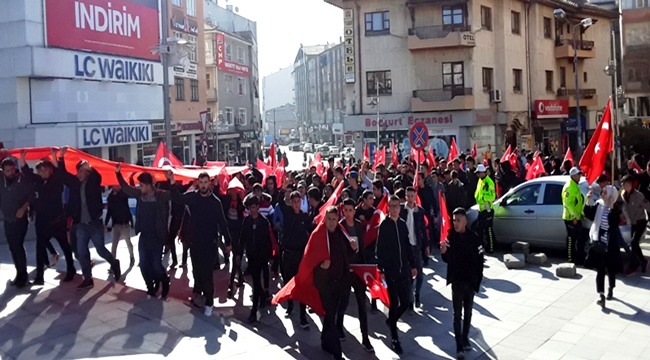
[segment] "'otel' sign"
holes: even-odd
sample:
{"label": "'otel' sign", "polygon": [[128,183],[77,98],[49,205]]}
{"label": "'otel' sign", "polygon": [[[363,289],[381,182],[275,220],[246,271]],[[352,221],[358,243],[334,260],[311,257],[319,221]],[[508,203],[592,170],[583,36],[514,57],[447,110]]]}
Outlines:
{"label": "'otel' sign", "polygon": [[411,128],[409,132],[409,138],[411,147],[419,151],[424,149],[428,143],[429,135],[428,129],[427,125],[422,122],[416,122]]}

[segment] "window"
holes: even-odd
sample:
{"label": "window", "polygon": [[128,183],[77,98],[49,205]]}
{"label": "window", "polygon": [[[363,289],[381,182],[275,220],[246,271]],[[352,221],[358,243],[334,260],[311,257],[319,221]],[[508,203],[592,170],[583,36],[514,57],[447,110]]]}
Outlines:
{"label": "window", "polygon": [[247,79],[239,77],[241,78],[238,78],[238,95],[244,96],[247,93],[246,88],[246,80]]}
{"label": "window", "polygon": [[562,205],[562,198],[561,194],[562,194],[563,187],[562,185],[546,183],[545,187],[543,205]]}
{"label": "window", "polygon": [[587,72],[583,72],[583,82],[586,83],[588,82],[588,77]]}
{"label": "window", "polygon": [[515,34],[520,34],[520,13],[518,12],[512,11],[511,14],[511,25],[512,33]]}
{"label": "window", "polygon": [[186,0],[187,14],[189,16],[195,17],[196,15],[196,0]]}
{"label": "window", "polygon": [[460,29],[464,27],[465,21],[464,6],[443,6],[442,19],[443,17],[443,29],[447,30],[451,30]]}
{"label": "window", "polygon": [[505,206],[526,206],[533,205],[537,204],[537,200],[539,196],[541,184],[537,184],[535,185],[528,186],[520,189],[508,196],[505,201]]}
{"label": "window", "polygon": [[553,79],[553,71],[545,71],[546,85],[546,90],[550,92],[553,92],[554,90]]}
{"label": "window", "polygon": [[206,86],[208,90],[211,89],[211,78],[209,73],[207,73],[206,76]]}
{"label": "window", "polygon": [[182,0],[172,0],[172,4],[175,6],[181,7],[182,5]]}
{"label": "window", "polygon": [[176,93],[176,100],[179,101],[185,101],[184,80],[185,79],[176,77],[174,80],[175,81]]}
{"label": "window", "polygon": [[232,61],[232,45],[228,44],[226,44],[225,47],[225,51],[226,55],[225,56],[227,61]]}
{"label": "window", "polygon": [[231,107],[226,107],[225,110],[225,118],[224,116],[225,125],[227,125],[232,126],[234,123],[234,109]]}
{"label": "window", "polygon": [[226,94],[232,94],[233,92],[233,77],[229,75],[225,75],[225,90]]}
{"label": "window", "polygon": [[546,17],[544,17],[543,20],[543,27],[544,37],[549,39],[552,38],[552,23],[550,18]]}
{"label": "window", "polygon": [[365,25],[366,35],[372,35],[387,34],[390,32],[390,28],[389,11],[385,11],[381,12],[365,13]]}
{"label": "window", "polygon": [[464,69],[463,62],[448,62],[442,64],[443,76],[443,90],[452,90],[455,88],[464,88]]}
{"label": "window", "polygon": [[375,96],[377,93],[377,89],[379,89],[379,95],[392,95],[392,90],[391,71],[376,71],[374,72],[367,72],[367,96]]}
{"label": "window", "polygon": [[566,68],[564,67],[560,67],[560,87],[565,88],[566,86]]}
{"label": "window", "polygon": [[492,15],[491,8],[485,6],[481,6],[481,28],[485,30],[492,30]]}
{"label": "window", "polygon": [[197,63],[198,61],[198,54],[197,37],[193,35],[186,35],[186,40],[188,41],[189,49],[188,56],[189,60],[193,63]]}
{"label": "window", "polygon": [[522,91],[522,70],[520,69],[513,69],[513,91],[516,93],[521,93]]}
{"label": "window", "polygon": [[237,121],[237,125],[243,126],[247,125],[247,109],[243,108],[239,108],[238,111]]}
{"label": "window", "polygon": [[199,95],[198,80],[192,80],[194,79],[190,80],[191,100],[192,101],[199,101]]}
{"label": "window", "polygon": [[245,50],[246,49],[238,45],[237,50],[237,61],[239,64],[246,65]]}
{"label": "window", "polygon": [[493,90],[493,68],[482,68],[483,87],[483,91],[486,92]]}

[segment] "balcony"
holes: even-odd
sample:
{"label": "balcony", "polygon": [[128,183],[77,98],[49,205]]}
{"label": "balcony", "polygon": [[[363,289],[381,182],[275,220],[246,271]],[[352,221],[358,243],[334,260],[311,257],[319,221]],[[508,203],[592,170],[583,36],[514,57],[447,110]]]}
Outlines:
{"label": "balcony", "polygon": [[475,47],[475,39],[474,34],[470,32],[471,27],[467,25],[450,28],[442,25],[433,26],[410,28],[407,42],[409,50],[413,51],[418,50],[461,47],[460,48]]}
{"label": "balcony", "polygon": [[[560,39],[556,39],[555,50],[555,59],[568,58],[574,58],[574,53],[572,39],[568,38]],[[588,59],[595,58],[595,45],[594,41],[582,40],[576,40],[577,50],[577,57],[581,59]]]}
{"label": "balcony", "polygon": [[[581,87],[580,92],[580,107],[595,107],[599,106],[597,96],[596,89],[591,88],[582,89]],[[559,88],[557,91],[557,97],[561,99],[569,99],[569,107],[576,107],[576,90],[574,89]]]}
{"label": "balcony", "polygon": [[441,111],[456,110],[470,110],[474,109],[474,98],[472,88],[457,88],[449,90],[442,89],[413,90],[413,96],[411,100],[411,111],[416,112]]}
{"label": "balcony", "polygon": [[218,101],[217,90],[214,88],[207,90],[207,101],[210,102],[216,102]]}

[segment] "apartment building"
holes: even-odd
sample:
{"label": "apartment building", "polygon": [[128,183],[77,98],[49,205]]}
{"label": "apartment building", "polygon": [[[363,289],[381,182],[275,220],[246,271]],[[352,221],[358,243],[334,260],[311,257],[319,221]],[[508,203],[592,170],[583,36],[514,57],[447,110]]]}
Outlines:
{"label": "apartment building", "polygon": [[621,0],[622,26],[622,54],[623,61],[621,65],[622,75],[622,84],[626,100],[625,105],[625,113],[628,119],[641,119],[646,124],[650,124],[650,0]]}
{"label": "apartment building", "polygon": [[345,115],[345,96],[344,67],[343,63],[344,57],[344,45],[340,44],[332,44],[308,46],[301,46],[295,58],[293,69],[294,86],[297,115],[301,128],[302,140],[316,142],[333,141],[332,124],[341,123]]}
{"label": "apartment building", "polygon": [[[592,5],[562,0],[543,0],[534,2],[517,0],[468,0],[464,1],[412,0],[401,2],[382,0],[325,0],[344,10],[346,104],[345,131],[353,133],[358,149],[366,141],[375,142],[378,134],[380,144],[387,144],[394,138],[408,151],[408,131],[415,122],[422,121],[428,125],[431,142],[439,155],[446,156],[452,136],[463,150],[477,144],[479,153],[503,149],[508,144],[522,148],[542,147],[547,153],[561,153],[577,140],[576,94],[574,77],[572,35],[576,28],[578,56],[576,67],[579,84],[579,99],[583,129],[593,128],[611,90],[611,80],[602,70],[610,55],[610,19],[616,17],[615,13]],[[573,25],[586,18],[593,18],[592,26],[585,28]],[[554,9],[564,9],[566,19],[555,19]]]}
{"label": "apartment building", "polygon": [[260,113],[257,38],[257,27],[256,23],[238,14],[234,6],[219,7],[215,0],[205,0],[206,38],[206,49],[205,56],[209,65],[205,80],[209,83],[208,90],[209,112],[213,121],[208,130],[207,137],[209,158],[236,163],[254,162],[261,149],[261,134],[262,126]]}

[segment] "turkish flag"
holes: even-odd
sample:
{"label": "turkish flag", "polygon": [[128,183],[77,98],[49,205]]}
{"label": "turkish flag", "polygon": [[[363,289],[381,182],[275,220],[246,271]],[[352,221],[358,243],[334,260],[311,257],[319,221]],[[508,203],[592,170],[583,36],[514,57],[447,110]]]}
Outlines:
{"label": "turkish flag", "polygon": [[330,197],[321,207],[318,215],[314,219],[314,224],[319,224],[324,221],[327,208],[331,206],[335,206],[337,204],[343,189],[344,183],[342,180],[338,185],[333,193]]}
{"label": "turkish flag", "polygon": [[381,151],[375,151],[375,161],[373,167],[373,171],[375,171],[377,166],[381,164],[385,165],[386,161],[386,147],[384,146]]}
{"label": "turkish flag", "polygon": [[416,150],[415,148],[411,148],[410,155],[412,161],[415,161],[416,165],[419,164],[423,163],[425,161],[425,157],[422,151]]}
{"label": "turkish flag", "polygon": [[[329,244],[329,237],[325,222],[321,222],[311,234],[305,249],[297,274],[281,289],[274,296],[272,302],[275,305],[288,300],[295,300],[307,305],[313,309],[320,316],[324,316],[325,311],[321,302],[319,294],[314,284],[313,273],[314,269],[324,261],[330,259]],[[340,230],[347,236],[346,232],[339,223]]]}
{"label": "turkish flag", "polygon": [[364,237],[364,246],[367,247],[373,244],[377,240],[378,234],[378,230],[381,223],[385,218],[388,213],[388,196],[384,195],[377,208],[368,222],[366,229],[366,233]]}
{"label": "turkish flag", "polygon": [[475,160],[477,156],[477,146],[475,142],[473,145],[473,147],[471,153],[471,155]]}
{"label": "turkish flag", "polygon": [[613,150],[612,136],[611,113],[611,98],[607,103],[603,117],[593,135],[580,160],[579,165],[585,174],[589,184],[592,184],[603,172],[607,156]]}
{"label": "turkish flag", "polygon": [[450,147],[447,161],[450,162],[451,162],[459,156],[458,148],[456,142],[455,138],[452,138]]}
{"label": "turkish flag", "polygon": [[397,167],[399,164],[399,159],[397,151],[397,148],[394,140],[392,140],[391,143],[391,153],[392,157],[391,161],[394,166]]}
{"label": "turkish flag", "polygon": [[274,173],[275,173],[276,180],[277,186],[281,187],[284,182],[286,175],[286,170],[284,166],[282,166],[277,168],[276,168]]}
{"label": "turkish flag", "polygon": [[177,158],[174,155],[165,145],[165,143],[161,141],[158,146],[156,154],[152,164],[154,167],[161,168],[166,165],[174,167],[183,167],[183,163]]}
{"label": "turkish flag", "polygon": [[366,142],[363,153],[362,161],[366,162],[370,162],[369,148],[369,144],[367,143]]}
{"label": "turkish flag", "polygon": [[445,197],[441,189],[439,192],[439,207],[441,216],[440,237],[440,243],[446,242],[450,229],[451,231],[451,222],[448,210],[446,204]]}
{"label": "turkish flag", "polygon": [[230,181],[227,186],[227,190],[233,190],[240,194],[242,198],[245,193],[245,189],[243,184],[242,183],[237,177],[233,177]]}
{"label": "turkish flag", "polygon": [[228,187],[231,180],[231,176],[227,173],[226,167],[223,167],[221,171],[218,176],[219,190],[220,195],[225,196],[227,193]]}
{"label": "turkish flag", "polygon": [[517,165],[519,164],[518,159],[516,152],[517,151],[513,151],[510,155],[508,160],[510,164],[512,170],[519,176],[520,172],[519,166]]}
{"label": "turkish flag", "polygon": [[270,160],[270,165],[272,170],[275,170],[277,167],[277,162],[276,147],[275,143],[272,143],[270,148],[269,155],[271,159]]}
{"label": "turkish flag", "polygon": [[538,157],[534,157],[534,161],[533,162],[528,168],[526,176],[526,180],[529,180],[534,179],[545,173],[545,169],[542,162],[541,157],[537,156]]}
{"label": "turkish flag", "polygon": [[376,264],[350,264],[350,269],[366,284],[372,299],[379,299],[386,307],[390,307],[388,292],[381,279],[381,274]]}
{"label": "turkish flag", "polygon": [[427,154],[427,159],[429,163],[429,166],[431,169],[437,166],[436,160],[435,151],[432,146],[429,146],[429,148]]}
{"label": "turkish flag", "polygon": [[316,167],[316,173],[322,178],[325,172],[324,169],[324,165],[322,161],[322,156],[320,152],[317,152],[309,167],[314,166]]}
{"label": "turkish flag", "polygon": [[511,149],[511,145],[508,145],[508,146],[505,152],[501,158],[500,161],[502,163],[508,161],[510,155],[512,151]]}
{"label": "turkish flag", "polygon": [[269,165],[262,161],[258,159],[257,158],[256,166],[257,170],[263,175],[262,185],[264,185],[268,176],[274,173],[272,169]]}
{"label": "turkish flag", "polygon": [[285,161],[285,157],[283,155],[280,161],[279,167],[283,167],[282,168],[286,167]]}
{"label": "turkish flag", "polygon": [[568,160],[571,161],[571,166],[573,166],[574,162],[572,153],[570,148],[568,148],[564,158],[563,161],[563,163]]}

